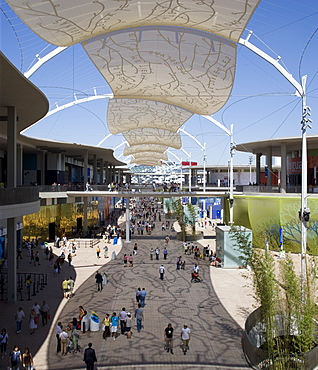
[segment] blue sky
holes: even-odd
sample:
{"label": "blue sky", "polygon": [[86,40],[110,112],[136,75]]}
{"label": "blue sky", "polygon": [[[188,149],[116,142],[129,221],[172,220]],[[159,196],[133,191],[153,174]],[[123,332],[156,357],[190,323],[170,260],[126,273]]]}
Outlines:
{"label": "blue sky", "polygon": [[[224,108],[215,114],[214,118],[229,128],[234,123],[234,142],[240,143],[271,138],[291,136],[300,136],[301,100],[295,96],[295,90],[277,70],[252,52],[243,46],[238,46],[237,63],[235,82],[231,96]],[[250,41],[273,57],[281,56],[282,65],[300,82],[302,75],[307,75],[307,103],[312,109],[313,128],[307,134],[318,134],[316,119],[316,106],[318,95],[318,65],[317,61],[318,39],[318,2],[313,0],[295,1],[291,0],[267,1],[262,0],[254,13],[243,35],[245,38],[249,30],[255,32]],[[92,94],[94,86],[100,94],[112,92],[106,82],[92,64],[80,44],[69,48],[39,69],[30,79],[36,85],[47,95],[52,110],[56,104],[62,105],[73,100],[74,93],[80,98]],[[47,118],[27,131],[29,136],[96,145],[108,132],[106,120],[107,100],[100,100],[69,108]],[[1,50],[19,70],[25,72],[34,61],[37,53],[42,56],[56,47],[49,45],[34,34],[14,15],[5,2],[1,1]],[[195,115],[182,127],[202,143],[206,143],[207,164],[212,165],[227,164],[229,156],[229,139],[222,131],[200,116]],[[199,146],[186,135],[182,135],[183,148],[192,155],[192,160],[202,163],[203,153]],[[114,148],[125,140],[121,135],[112,136],[103,143],[103,147]],[[247,164],[249,155],[237,152],[234,159],[234,164]],[[170,150],[179,158],[186,160],[186,155],[180,150]],[[117,157],[121,155],[124,145],[114,152]],[[168,155],[173,162],[175,157]]]}

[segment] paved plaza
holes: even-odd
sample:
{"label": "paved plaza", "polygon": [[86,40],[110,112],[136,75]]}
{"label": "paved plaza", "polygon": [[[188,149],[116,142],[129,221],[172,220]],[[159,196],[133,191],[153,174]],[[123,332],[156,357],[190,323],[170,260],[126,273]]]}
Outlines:
{"label": "paved plaza", "polygon": [[[1,318],[1,328],[5,327],[9,334],[9,351],[15,343],[22,349],[29,347],[34,356],[36,370],[72,369],[84,369],[83,352],[62,356],[56,353],[55,325],[60,320],[65,327],[73,317],[78,317],[78,308],[81,304],[88,312],[95,311],[103,320],[105,313],[119,312],[124,307],[133,314],[136,307],[135,292],[138,286],[147,290],[144,326],[139,334],[134,321],[132,340],[118,333],[116,341],[109,338],[102,340],[102,331],[80,333],[79,344],[83,351],[91,341],[97,355],[97,369],[217,369],[240,369],[249,368],[244,357],[241,347],[242,328],[246,317],[253,309],[253,301],[250,288],[238,269],[216,269],[203,260],[198,261],[203,282],[199,283],[190,283],[191,271],[195,262],[193,255],[184,255],[182,245],[175,237],[175,232],[169,232],[170,239],[167,260],[163,260],[164,239],[167,234],[157,227],[151,236],[139,236],[130,243],[110,245],[109,257],[114,250],[117,256],[115,260],[96,257],[95,248],[79,248],[70,268],[65,262],[60,274],[56,278],[41,252],[41,266],[33,266],[23,250],[23,260],[19,260],[19,271],[27,272],[36,270],[48,273],[48,285],[29,301],[25,300],[12,305],[0,302]],[[22,333],[16,334],[14,315],[17,308],[21,305],[27,317],[34,302],[42,303],[43,299],[48,302],[51,312],[51,326],[42,326],[41,321],[34,335],[30,336],[27,318],[23,324]],[[164,349],[164,330],[169,322],[174,327],[174,354],[167,353]],[[63,298],[61,287],[62,280],[71,276],[75,279],[75,296],[68,300]],[[191,330],[191,338],[188,353],[184,356],[181,347],[180,332],[185,322]],[[108,283],[101,292],[96,291],[94,276],[98,270],[108,274]],[[138,253],[134,258],[134,267],[123,267],[123,255],[132,253],[134,242],[138,242]],[[203,230],[205,237],[199,244],[215,247],[214,233],[209,227]],[[160,261],[150,260],[149,249],[161,248]],[[176,258],[181,255],[186,262],[185,270],[176,270]],[[166,270],[165,279],[160,281],[158,269],[163,262]],[[8,356],[0,362],[0,369],[6,369]],[[54,253],[58,255],[60,251],[54,248]]]}

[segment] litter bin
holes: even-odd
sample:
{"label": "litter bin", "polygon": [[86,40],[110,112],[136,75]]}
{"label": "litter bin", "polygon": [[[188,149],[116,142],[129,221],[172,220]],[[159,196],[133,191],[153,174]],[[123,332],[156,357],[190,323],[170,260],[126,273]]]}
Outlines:
{"label": "litter bin", "polygon": [[99,331],[100,327],[100,322],[99,317],[96,312],[92,311],[90,319],[90,331],[94,331],[93,332]]}
{"label": "litter bin", "polygon": [[85,332],[90,330],[90,317],[87,313],[85,316],[84,315],[81,321],[81,330],[84,334]]}
{"label": "litter bin", "polygon": [[116,259],[116,255],[115,251],[113,251],[111,257],[112,260],[115,260]]}

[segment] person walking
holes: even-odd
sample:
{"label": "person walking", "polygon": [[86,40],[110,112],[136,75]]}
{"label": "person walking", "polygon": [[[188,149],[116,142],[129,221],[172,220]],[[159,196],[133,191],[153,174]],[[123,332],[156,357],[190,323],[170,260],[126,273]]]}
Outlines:
{"label": "person walking", "polygon": [[165,327],[164,334],[164,340],[165,338],[167,352],[171,352],[172,355],[173,353],[173,332],[174,330],[170,322],[166,328]]}
{"label": "person walking", "polygon": [[100,247],[101,246],[97,245],[96,250],[96,255],[99,260],[100,257],[100,251],[101,253]]}
{"label": "person walking", "polygon": [[159,260],[160,249],[158,248],[155,249],[156,260]]}
{"label": "person walking", "polygon": [[176,269],[179,270],[180,270],[181,265],[182,261],[182,259],[180,255],[177,259],[176,264]]}
{"label": "person walking", "polygon": [[33,370],[33,358],[31,353],[29,349],[30,348],[25,348],[25,349],[22,355],[22,364],[25,370]]}
{"label": "person walking", "polygon": [[111,325],[112,323],[111,330],[111,331],[113,339],[114,340],[116,339],[118,326],[119,320],[120,319],[116,316],[116,312],[113,312],[111,319]]}
{"label": "person walking", "polygon": [[63,328],[62,327],[62,331],[59,335],[61,343],[61,355],[64,356],[68,353],[66,351],[67,349],[67,343],[69,336],[67,332],[63,330]]}
{"label": "person walking", "polygon": [[57,341],[57,353],[61,352],[61,342],[60,335],[62,332],[63,327],[61,323],[62,322],[58,322],[57,326],[55,328],[56,335]]}
{"label": "person walking", "polygon": [[150,250],[150,259],[152,262],[153,259],[154,251],[152,247]]}
{"label": "person walking", "polygon": [[163,256],[165,261],[167,259],[168,251],[166,247],[165,247],[163,251]]}
{"label": "person walking", "polygon": [[62,291],[63,289],[64,298],[68,299],[69,297],[69,286],[67,278],[63,278],[65,279],[62,282]]}
{"label": "person walking", "polygon": [[141,288],[139,287],[136,291],[136,299],[137,305],[139,303],[140,299]]}
{"label": "person walking", "polygon": [[47,324],[50,316],[50,312],[48,304],[47,305],[46,301],[43,301],[42,305],[40,309],[40,311],[42,319],[42,324],[43,326]]}
{"label": "person walking", "polygon": [[3,328],[0,334],[0,342],[1,356],[3,359],[5,355],[6,355],[8,339],[9,336],[8,335],[6,329]]}
{"label": "person walking", "polygon": [[131,314],[129,311],[127,314],[126,321],[125,319],[126,323],[126,328],[127,338],[130,339],[131,339],[131,337],[132,331],[131,333],[132,321]]}
{"label": "person walking", "polygon": [[127,313],[125,307],[123,307],[121,312],[120,310],[118,317],[120,322],[121,331],[121,334],[124,335],[126,330],[126,321]]}
{"label": "person walking", "polygon": [[102,291],[103,287],[103,278],[100,272],[98,270],[95,276],[97,291]]}
{"label": "person walking", "polygon": [[22,308],[23,307],[19,307],[15,315],[16,325],[17,330],[17,334],[21,333],[22,324],[24,317],[25,319],[25,314]]}
{"label": "person walking", "polygon": [[86,348],[84,352],[84,356],[83,360],[86,364],[86,369],[89,370],[94,370],[94,363],[97,362],[97,359],[95,351],[92,347],[92,343],[88,343],[88,348]]}
{"label": "person walking", "polygon": [[72,278],[71,276],[68,281],[69,293],[69,298],[72,298],[73,297],[73,293],[75,282]]}
{"label": "person walking", "polygon": [[136,308],[135,311],[135,316],[137,323],[136,321],[137,327],[137,331],[140,332],[142,327],[142,322],[144,318],[143,309],[142,310],[141,305],[139,302],[137,310]]}
{"label": "person walking", "polygon": [[30,333],[31,335],[35,333],[35,329],[37,328],[38,320],[38,315],[36,314],[34,309],[31,309],[31,312],[29,318],[29,323]]}
{"label": "person walking", "polygon": [[128,258],[127,254],[124,254],[123,259],[124,267],[127,267]]}
{"label": "person walking", "polygon": [[190,334],[191,332],[187,325],[188,324],[184,324],[184,326],[181,330],[180,336],[183,343],[183,352],[185,356],[186,354],[190,338]]}
{"label": "person walking", "polygon": [[130,254],[129,259],[129,266],[132,267],[133,267],[133,258],[132,254]]}
{"label": "person walking", "polygon": [[20,351],[18,346],[14,346],[13,350],[9,353],[9,365],[10,369],[14,370],[18,370],[20,369],[20,365],[22,362],[22,360],[21,351]]}
{"label": "person walking", "polygon": [[145,299],[147,294],[145,289],[144,287],[140,293],[140,302],[142,309],[145,305]]}
{"label": "person walking", "polygon": [[105,316],[105,318],[103,324],[104,324],[103,339],[105,339],[111,335],[110,330],[110,318],[108,312]]}
{"label": "person walking", "polygon": [[160,279],[163,280],[164,280],[165,269],[163,263],[159,268]]}

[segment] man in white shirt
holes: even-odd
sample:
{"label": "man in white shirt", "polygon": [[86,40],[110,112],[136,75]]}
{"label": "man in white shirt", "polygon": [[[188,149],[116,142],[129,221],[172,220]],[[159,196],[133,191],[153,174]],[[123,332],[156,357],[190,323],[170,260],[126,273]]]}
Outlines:
{"label": "man in white shirt", "polygon": [[159,269],[160,277],[161,280],[164,280],[164,276],[165,270],[164,265],[162,264]]}
{"label": "man in white shirt", "polygon": [[69,336],[67,332],[65,332],[62,328],[62,332],[59,335],[59,337],[61,341],[61,351],[62,356],[64,356],[68,353],[66,352],[67,346],[67,341]]}
{"label": "man in white shirt", "polygon": [[199,267],[196,263],[195,266],[193,268],[193,272],[197,273],[198,275],[199,273]]}
{"label": "man in white shirt", "polygon": [[61,352],[61,343],[60,334],[61,334],[63,330],[62,331],[63,326],[62,326],[61,322],[58,322],[58,323],[55,329],[56,330],[57,346],[57,353]]}
{"label": "man in white shirt", "polygon": [[20,333],[21,332],[22,322],[25,317],[25,314],[23,310],[22,311],[22,307],[19,307],[17,311],[15,316],[17,329],[17,333]]}
{"label": "man in white shirt", "polygon": [[35,313],[39,316],[41,307],[40,306],[37,302],[34,302],[34,306],[33,304],[32,309],[34,309]]}
{"label": "man in white shirt", "polygon": [[122,311],[119,312],[118,316],[120,323],[121,330],[121,334],[124,335],[126,330],[126,321],[127,313],[124,307],[123,306]]}
{"label": "man in white shirt", "polygon": [[187,351],[189,341],[190,339],[190,335],[191,331],[190,330],[187,326],[187,324],[184,324],[184,326],[181,330],[180,336],[183,343],[183,352],[185,356]]}

